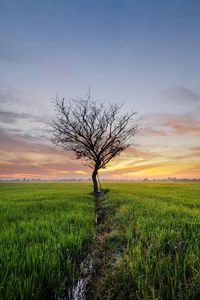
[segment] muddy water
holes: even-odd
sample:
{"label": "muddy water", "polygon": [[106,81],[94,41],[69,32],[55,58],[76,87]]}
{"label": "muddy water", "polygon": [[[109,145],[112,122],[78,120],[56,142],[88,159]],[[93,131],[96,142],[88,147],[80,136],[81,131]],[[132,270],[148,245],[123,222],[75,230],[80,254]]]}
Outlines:
{"label": "muddy water", "polygon": [[93,260],[90,254],[89,253],[85,260],[81,263],[81,275],[78,281],[77,282],[70,291],[70,300],[86,300],[85,294],[88,283],[89,279],[90,281],[92,271],[93,269]]}

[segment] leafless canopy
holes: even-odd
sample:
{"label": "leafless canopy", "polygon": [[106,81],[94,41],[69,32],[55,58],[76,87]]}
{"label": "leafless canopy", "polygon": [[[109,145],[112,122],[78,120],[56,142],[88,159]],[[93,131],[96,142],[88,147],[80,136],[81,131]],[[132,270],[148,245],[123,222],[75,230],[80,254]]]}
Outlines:
{"label": "leafless canopy", "polygon": [[111,104],[105,105],[101,103],[97,103],[88,96],[88,99],[72,100],[66,104],[63,98],[61,102],[56,98],[55,105],[57,115],[55,119],[51,124],[53,131],[53,142],[58,145],[62,146],[66,150],[72,151],[76,154],[76,158],[79,159],[84,158],[86,165],[92,168],[96,174],[100,168],[105,168],[106,164],[132,144],[132,138],[136,135],[137,127],[134,120],[135,112],[132,113],[120,114],[122,104]]}

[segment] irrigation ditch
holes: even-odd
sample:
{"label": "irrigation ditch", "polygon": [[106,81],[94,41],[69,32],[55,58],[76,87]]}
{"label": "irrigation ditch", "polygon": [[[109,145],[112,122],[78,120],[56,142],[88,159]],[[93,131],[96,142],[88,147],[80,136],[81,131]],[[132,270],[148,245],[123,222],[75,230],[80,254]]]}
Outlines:
{"label": "irrigation ditch", "polygon": [[68,300],[89,300],[93,299],[98,300],[102,299],[101,296],[101,292],[98,286],[98,283],[104,275],[106,265],[106,272],[108,267],[112,271],[115,261],[118,256],[123,254],[124,245],[118,244],[115,248],[113,253],[113,244],[109,242],[111,241],[112,232],[114,229],[113,218],[110,217],[113,212],[109,211],[104,204],[107,202],[107,196],[108,190],[106,190],[95,197],[95,208],[96,216],[95,218],[96,234],[91,243],[89,247],[87,256],[80,264],[81,273],[79,279],[74,285],[68,292]]}

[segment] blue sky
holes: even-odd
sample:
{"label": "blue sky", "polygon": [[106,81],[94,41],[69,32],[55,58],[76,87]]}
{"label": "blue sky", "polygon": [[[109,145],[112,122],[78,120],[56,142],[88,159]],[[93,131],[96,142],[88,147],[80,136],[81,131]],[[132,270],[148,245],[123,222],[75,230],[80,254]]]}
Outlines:
{"label": "blue sky", "polygon": [[[162,127],[166,132],[170,131],[169,119],[176,123],[178,118],[183,127],[182,135],[185,128],[179,119],[189,114],[188,124],[195,123],[195,136],[190,134],[188,138],[190,142],[184,147],[198,147],[199,139],[196,133],[196,129],[199,125],[200,85],[199,73],[200,67],[200,2],[192,0],[158,1],[154,0],[144,1],[87,1],[55,1],[26,1],[0,0],[0,102],[2,115],[6,113],[31,114],[47,117],[53,112],[51,100],[57,93],[61,97],[72,98],[81,97],[86,94],[90,84],[92,93],[97,100],[115,102],[124,102],[124,108],[138,111],[138,116],[153,129]],[[9,122],[2,124],[2,129],[12,135],[12,130],[17,128],[24,135],[34,130],[38,132],[42,126],[37,119],[34,125],[26,119],[21,118],[13,127]],[[175,151],[173,137],[170,141],[162,139],[156,142],[161,145],[171,145],[171,152]],[[152,137],[139,137],[138,143],[145,146],[146,141]],[[159,124],[154,122],[159,117]],[[158,151],[163,152],[160,147]]]}

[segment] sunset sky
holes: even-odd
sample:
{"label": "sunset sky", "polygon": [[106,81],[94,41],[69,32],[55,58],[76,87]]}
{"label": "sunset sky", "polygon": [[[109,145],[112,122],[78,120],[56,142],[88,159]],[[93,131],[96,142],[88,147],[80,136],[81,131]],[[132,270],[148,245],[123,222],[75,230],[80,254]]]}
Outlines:
{"label": "sunset sky", "polygon": [[195,0],[123,0],[86,0],[82,1],[54,0],[0,0],[0,178],[41,178],[45,179],[70,178],[89,179],[91,171],[80,161],[75,160],[73,153],[66,152],[56,147],[50,142],[46,124],[54,115],[52,100],[57,96],[69,99],[78,99],[86,95],[90,85],[92,97],[100,102],[124,102],[123,111],[137,111],[137,119],[140,129],[135,139],[135,146],[129,149],[111,163],[100,174],[101,178],[122,179],[164,178],[170,177],[185,178],[200,178],[200,0]]}

